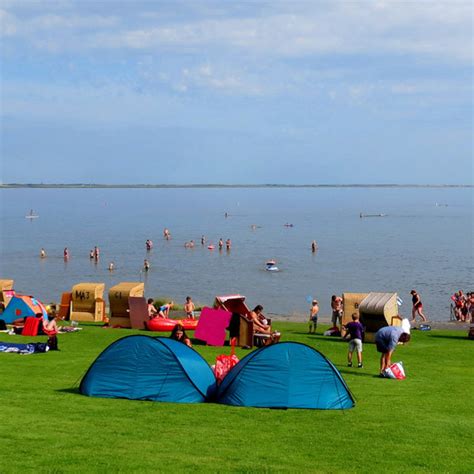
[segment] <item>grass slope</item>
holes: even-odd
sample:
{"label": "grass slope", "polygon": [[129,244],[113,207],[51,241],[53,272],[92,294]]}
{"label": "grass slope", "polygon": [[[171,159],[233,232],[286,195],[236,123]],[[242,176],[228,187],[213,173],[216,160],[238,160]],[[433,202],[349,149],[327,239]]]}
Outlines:
{"label": "grass slope", "polygon": [[[305,472],[473,472],[472,437],[474,426],[470,396],[474,380],[472,363],[474,346],[464,332],[436,331],[414,334],[410,344],[397,349],[394,360],[403,360],[407,373],[406,381],[377,379],[379,358],[373,345],[364,345],[364,369],[346,368],[346,343],[319,335],[308,335],[306,323],[276,323],[285,340],[299,341],[316,347],[338,367],[357,400],[355,408],[347,411],[279,410],[230,407],[213,404],[188,405],[91,398],[80,395],[74,387],[99,353],[116,339],[139,331],[109,329],[87,326],[79,333],[58,336],[61,351],[28,356],[0,354],[0,397],[2,401],[0,472],[36,471],[49,472],[204,471],[219,472],[282,471]],[[217,355],[230,349],[196,346],[197,350],[212,364]],[[0,334],[0,340],[22,342],[25,338]],[[248,351],[238,350],[238,356],[243,357]]]}

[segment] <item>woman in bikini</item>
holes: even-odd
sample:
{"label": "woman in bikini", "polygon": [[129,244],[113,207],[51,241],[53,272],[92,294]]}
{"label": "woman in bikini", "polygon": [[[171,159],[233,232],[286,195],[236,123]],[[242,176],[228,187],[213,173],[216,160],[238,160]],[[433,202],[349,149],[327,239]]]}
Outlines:
{"label": "woman in bikini", "polygon": [[413,290],[410,292],[412,296],[412,305],[413,303],[412,312],[412,321],[415,322],[416,320],[416,316],[417,314],[421,317],[423,322],[424,322],[428,321],[423,312],[423,305],[420,297],[416,290]]}

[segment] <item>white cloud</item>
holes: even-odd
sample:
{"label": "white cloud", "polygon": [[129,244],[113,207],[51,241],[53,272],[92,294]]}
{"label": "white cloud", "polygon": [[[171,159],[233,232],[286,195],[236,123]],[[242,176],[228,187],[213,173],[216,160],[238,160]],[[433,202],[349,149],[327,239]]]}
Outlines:
{"label": "white cloud", "polygon": [[263,91],[259,83],[259,78],[246,74],[242,71],[238,71],[236,67],[234,70],[222,70],[218,71],[208,63],[192,68],[184,68],[181,72],[178,82],[181,87],[174,89],[182,92],[186,92],[192,88],[203,88],[216,89],[229,94],[237,93],[240,95],[261,95]]}
{"label": "white cloud", "polygon": [[17,31],[17,23],[15,17],[4,10],[0,10],[0,32],[1,30],[0,36],[6,36],[4,37],[14,36]]}
{"label": "white cloud", "polygon": [[[72,32],[79,33],[99,29],[108,29],[118,25],[119,21],[117,17],[110,16],[90,15],[76,15],[50,14],[34,16],[30,18],[20,18],[4,10],[0,10],[0,23],[2,27],[0,32],[0,36],[14,36],[28,40],[40,48],[42,44],[40,40],[43,34],[50,33],[58,43],[58,49],[62,49],[66,45],[70,44],[70,41],[66,41],[61,47],[61,39]],[[76,48],[80,43],[79,39]]]}
{"label": "white cloud", "polygon": [[25,23],[25,30],[33,32],[38,32],[46,30],[57,30],[61,29],[72,30],[77,30],[84,29],[88,30],[92,29],[109,28],[117,25],[118,21],[116,17],[109,16],[107,17],[97,15],[81,16],[67,16],[55,14],[55,15],[50,14],[36,17]]}
{"label": "white cloud", "polygon": [[[48,13],[20,21],[9,15],[6,20],[10,31],[30,39],[37,48],[51,49],[50,45],[45,45],[35,37],[49,30],[58,44],[58,49],[67,48],[78,50],[95,49],[99,50],[116,49],[147,50],[174,49],[182,51],[206,48],[216,51],[233,50],[255,55],[294,57],[325,54],[404,54],[424,55],[466,61],[472,61],[472,4],[468,2],[419,1],[413,2],[382,1],[360,2],[335,1],[331,2],[306,2],[278,3],[263,10],[247,8],[247,17],[233,17],[230,8],[226,17],[222,14],[217,18],[209,13],[191,19],[183,17],[179,22],[160,17],[160,4],[155,4],[156,11],[137,12],[133,19],[120,12],[119,4],[111,4],[112,16]],[[62,41],[61,31],[82,32],[74,41]],[[136,27],[123,27],[132,24]]]}

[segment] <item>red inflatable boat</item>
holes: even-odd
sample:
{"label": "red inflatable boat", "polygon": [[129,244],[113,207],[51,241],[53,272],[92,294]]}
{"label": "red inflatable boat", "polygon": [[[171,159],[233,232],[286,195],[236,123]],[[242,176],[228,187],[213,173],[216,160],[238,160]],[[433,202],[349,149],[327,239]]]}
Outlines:
{"label": "red inflatable boat", "polygon": [[188,319],[176,320],[177,319],[163,318],[156,317],[146,322],[147,329],[151,331],[162,332],[171,332],[176,324],[181,324],[185,330],[195,330],[199,320]]}

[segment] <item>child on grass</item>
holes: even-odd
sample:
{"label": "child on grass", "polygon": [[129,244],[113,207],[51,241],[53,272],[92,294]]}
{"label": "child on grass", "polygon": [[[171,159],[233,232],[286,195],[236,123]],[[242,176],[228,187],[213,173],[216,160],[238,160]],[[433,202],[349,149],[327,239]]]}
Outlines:
{"label": "child on grass", "polygon": [[347,332],[345,339],[349,338],[348,353],[348,367],[352,367],[352,359],[354,350],[357,350],[358,368],[363,368],[362,359],[362,344],[364,332],[364,328],[359,321],[359,315],[355,312],[352,316],[352,322],[350,322],[344,326]]}
{"label": "child on grass", "polygon": [[313,333],[315,334],[316,333],[318,318],[319,307],[318,302],[317,300],[312,300],[312,305],[310,310],[309,323],[309,334]]}

